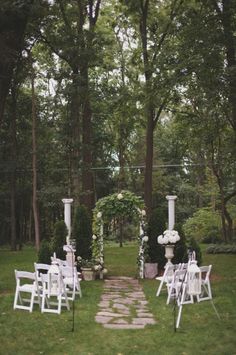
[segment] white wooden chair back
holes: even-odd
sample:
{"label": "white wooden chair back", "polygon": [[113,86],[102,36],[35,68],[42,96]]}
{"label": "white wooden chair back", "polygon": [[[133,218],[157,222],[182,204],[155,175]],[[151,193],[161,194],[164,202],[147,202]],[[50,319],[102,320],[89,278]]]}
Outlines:
{"label": "white wooden chair back", "polygon": [[80,283],[81,279],[79,279],[76,267],[64,266],[60,266],[61,274],[62,272],[63,281],[67,289],[67,294],[71,294],[71,296],[68,296],[69,301],[70,300],[74,300],[75,299],[75,295],[77,294],[81,297],[82,297],[82,293]]}
{"label": "white wooden chair back", "polygon": [[212,294],[210,282],[210,276],[212,268],[212,265],[207,265],[209,266],[200,266],[201,276],[201,294],[197,296],[197,301],[199,302],[212,299]]}
{"label": "white wooden chair back", "polygon": [[[31,272],[15,270],[16,287],[13,308],[16,309],[20,309],[27,310],[32,313],[34,303],[36,303],[40,304],[40,299],[38,287],[36,280],[36,274]],[[30,294],[30,298],[22,298],[27,296],[27,294]]]}
{"label": "white wooden chair back", "polygon": [[174,273],[175,270],[177,266],[172,264],[167,264],[164,271],[163,276],[159,277],[156,277],[156,280],[159,280],[160,282],[159,286],[156,293],[157,298],[160,294],[161,290],[164,285],[167,286],[167,290],[168,289],[168,285],[171,283]]}
{"label": "white wooden chair back", "polygon": [[165,303],[169,304],[171,299],[172,299],[176,300],[178,305],[181,303],[184,304],[189,303],[193,303],[193,297],[188,298],[190,297],[187,295],[186,281],[187,283],[187,269],[176,269],[174,273],[171,284],[169,285],[168,292],[167,302]]}
{"label": "white wooden chair back", "polygon": [[46,274],[41,273],[40,276],[42,283],[42,303],[41,312],[43,313],[45,312],[61,314],[61,307],[65,305],[68,310],[70,309],[66,291],[64,282],[63,281],[62,275],[59,269],[58,268],[58,273],[51,273],[50,271]]}

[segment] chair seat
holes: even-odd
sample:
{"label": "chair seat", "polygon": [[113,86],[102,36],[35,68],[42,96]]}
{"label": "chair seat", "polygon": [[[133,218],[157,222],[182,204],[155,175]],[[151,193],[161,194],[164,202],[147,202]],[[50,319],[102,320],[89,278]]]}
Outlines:
{"label": "chair seat", "polygon": [[31,284],[25,284],[21,286],[20,285],[18,289],[23,292],[27,292],[31,293],[32,292],[35,290],[35,285]]}

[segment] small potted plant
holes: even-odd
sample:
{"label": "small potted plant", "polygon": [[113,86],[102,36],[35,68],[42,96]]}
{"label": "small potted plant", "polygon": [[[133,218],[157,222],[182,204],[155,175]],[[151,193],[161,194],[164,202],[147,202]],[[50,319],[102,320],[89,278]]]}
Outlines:
{"label": "small potted plant", "polygon": [[87,281],[90,281],[95,279],[95,274],[96,274],[95,270],[94,266],[95,267],[94,263],[92,260],[82,259],[79,255],[77,259],[78,265],[82,273],[83,279]]}

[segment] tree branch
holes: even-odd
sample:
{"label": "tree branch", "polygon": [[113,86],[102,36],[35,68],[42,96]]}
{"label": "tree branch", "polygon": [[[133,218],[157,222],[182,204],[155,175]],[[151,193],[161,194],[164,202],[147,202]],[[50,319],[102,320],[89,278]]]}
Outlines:
{"label": "tree branch", "polygon": [[236,190],[234,191],[230,194],[227,196],[226,196],[224,200],[225,200],[225,204],[226,203],[232,198],[235,196],[236,196]]}
{"label": "tree branch", "polygon": [[155,116],[153,121],[154,127],[155,127],[162,112],[169,98],[170,92],[169,90],[166,96],[163,100],[157,112],[156,114],[155,112]]}
{"label": "tree branch", "polygon": [[177,14],[183,2],[183,0],[180,0],[179,4],[176,7],[178,0],[176,0],[173,2],[173,6],[170,13],[170,19],[166,26],[166,27],[161,37],[159,42],[156,46],[155,52],[152,59],[152,62],[154,62],[166,38],[169,33],[170,28],[172,23],[173,23],[173,20]]}
{"label": "tree branch", "polygon": [[61,0],[59,0],[59,5],[62,16],[62,18],[65,24],[67,31],[67,32],[73,41],[73,36],[70,24],[65,13],[65,9],[64,8]]}
{"label": "tree branch", "polygon": [[40,32],[40,36],[45,44],[49,46],[52,51],[59,57],[63,60],[66,61],[69,65],[71,68],[71,63],[68,58],[61,53],[60,52],[60,51],[53,46],[50,41],[48,41],[46,37],[41,33]]}

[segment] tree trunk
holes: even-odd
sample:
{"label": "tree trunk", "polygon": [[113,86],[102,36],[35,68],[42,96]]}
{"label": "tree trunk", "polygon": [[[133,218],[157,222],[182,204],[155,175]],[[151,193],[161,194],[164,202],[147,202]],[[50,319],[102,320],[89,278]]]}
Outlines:
{"label": "tree trunk", "polygon": [[236,135],[236,51],[234,34],[235,30],[235,21],[234,17],[235,13],[235,0],[223,0],[222,4],[214,0],[213,3],[217,12],[223,27],[224,37],[224,44],[226,52],[226,57],[228,72],[228,78],[227,78],[229,86],[229,102],[231,106],[231,115],[229,121]]}
{"label": "tree trunk", "polygon": [[227,221],[227,233],[228,241],[231,242],[232,242],[233,236],[233,222],[231,217],[226,207],[226,203],[224,204],[225,208],[224,211],[224,215]]}
{"label": "tree trunk", "polygon": [[148,117],[146,135],[146,150],[145,167],[145,171],[144,192],[144,200],[147,211],[147,214],[150,215],[152,208],[152,181],[153,159],[153,137],[154,131],[153,116],[151,110],[148,113]]}
{"label": "tree trunk", "polygon": [[81,92],[83,100],[82,103],[83,110],[82,113],[82,130],[83,128],[82,137],[82,159],[83,163],[82,168],[82,192],[81,201],[87,208],[90,213],[94,207],[94,189],[93,174],[91,169],[92,167],[92,146],[91,142],[92,134],[92,121],[91,123],[92,114],[89,93],[89,87],[88,70],[87,66],[84,66],[81,71],[81,79],[82,85]]}
{"label": "tree trunk", "polygon": [[226,54],[228,70],[229,94],[229,100],[231,104],[232,110],[231,124],[236,134],[236,68],[235,41],[234,34],[235,28],[234,24],[235,6],[233,5],[235,0],[223,0],[222,21],[223,26],[224,30],[225,40]]}
{"label": "tree trunk", "polygon": [[40,238],[39,217],[38,205],[37,194],[37,153],[36,132],[36,102],[34,84],[34,75],[33,64],[32,67],[32,76],[31,80],[32,90],[32,159],[33,181],[33,187],[32,185],[33,191],[32,203],[33,205],[34,225],[35,233],[35,242],[36,250],[39,251],[40,243]]}
{"label": "tree trunk", "polygon": [[5,4],[1,4],[0,15],[1,28],[0,29],[0,49],[1,47],[0,56],[0,124],[1,124],[4,111],[5,103],[8,94],[13,72],[18,56],[21,51],[24,37],[25,29],[27,24],[29,11],[33,3],[33,0],[32,1],[18,2],[13,2],[9,5]]}
{"label": "tree trunk", "polygon": [[148,54],[147,41],[147,21],[149,1],[147,0],[141,3],[140,33],[142,45],[142,52],[145,80],[146,107],[147,126],[146,131],[146,147],[145,168],[144,191],[144,199],[148,217],[151,213],[152,205],[152,181],[153,159],[153,137],[155,125],[154,124],[153,106],[151,100],[149,96],[151,92],[151,86],[152,72],[150,66]]}
{"label": "tree trunk", "polygon": [[78,68],[74,68],[73,71],[72,87],[71,98],[71,107],[70,118],[71,122],[70,124],[71,140],[70,144],[71,148],[71,156],[69,159],[69,168],[71,168],[71,173],[70,173],[72,185],[72,190],[69,186],[69,191],[73,190],[73,197],[75,206],[79,205],[79,199],[81,187],[80,178],[80,174],[79,170],[81,161],[81,118],[81,114],[80,110],[81,106],[80,102],[78,89],[79,83],[79,79]]}
{"label": "tree trunk", "polygon": [[17,156],[16,135],[16,96],[15,87],[12,87],[11,104],[12,102],[11,111],[11,115],[10,119],[11,121],[10,126],[11,148],[11,155],[12,165],[10,182],[11,186],[11,250],[16,250],[17,248],[17,241],[16,220],[16,166]]}
{"label": "tree trunk", "polygon": [[122,247],[123,247],[123,218],[119,218],[119,246]]}

